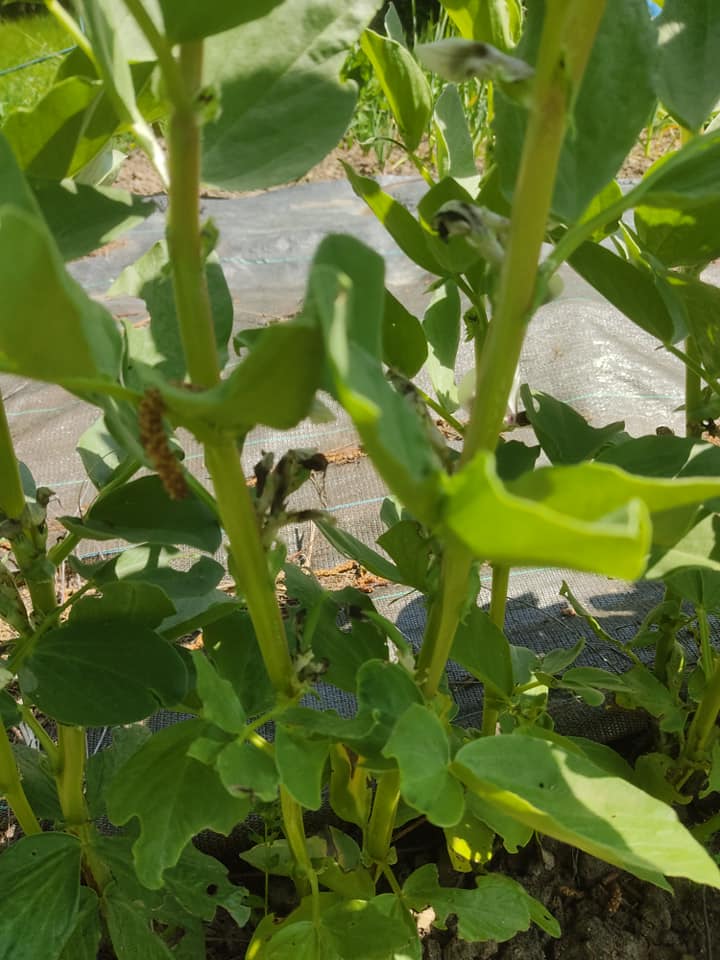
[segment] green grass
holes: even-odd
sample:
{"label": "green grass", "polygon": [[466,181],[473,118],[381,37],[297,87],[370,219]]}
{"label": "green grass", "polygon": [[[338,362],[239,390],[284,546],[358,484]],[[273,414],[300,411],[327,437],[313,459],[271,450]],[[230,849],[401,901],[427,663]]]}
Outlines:
{"label": "green grass", "polygon": [[[72,46],[72,41],[62,27],[50,15],[38,15],[11,21],[0,21],[0,71],[33,59]],[[59,57],[46,61],[0,77],[0,122],[10,113],[19,108],[32,107],[49,90],[60,61]]]}

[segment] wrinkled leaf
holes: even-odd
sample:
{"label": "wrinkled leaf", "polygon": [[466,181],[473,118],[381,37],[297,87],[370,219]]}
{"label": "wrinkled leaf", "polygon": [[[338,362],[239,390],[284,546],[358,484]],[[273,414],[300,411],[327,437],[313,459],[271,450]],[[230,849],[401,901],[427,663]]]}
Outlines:
{"label": "wrinkled leaf", "polygon": [[124,825],[133,817],[140,819],[141,831],[132,848],[139,880],[152,890],[161,887],[164,870],[176,864],[184,847],[195,834],[206,828],[227,835],[235,825],[244,819],[249,809],[249,801],[231,796],[214,770],[188,755],[188,751],[194,740],[203,735],[209,727],[203,720],[181,722],[159,731],[122,767],[122,774],[113,781],[107,801],[108,815],[115,824]]}

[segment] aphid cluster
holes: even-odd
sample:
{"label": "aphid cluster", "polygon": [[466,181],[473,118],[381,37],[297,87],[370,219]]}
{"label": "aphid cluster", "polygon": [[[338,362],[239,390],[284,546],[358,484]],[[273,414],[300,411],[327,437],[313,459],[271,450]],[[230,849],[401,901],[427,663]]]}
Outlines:
{"label": "aphid cluster", "polygon": [[163,419],[165,408],[164,402],[159,391],[153,388],[146,391],[139,405],[139,419],[140,441],[147,456],[161,480],[166,491],[171,499],[178,500],[186,498],[190,492],[182,468],[170,446]]}

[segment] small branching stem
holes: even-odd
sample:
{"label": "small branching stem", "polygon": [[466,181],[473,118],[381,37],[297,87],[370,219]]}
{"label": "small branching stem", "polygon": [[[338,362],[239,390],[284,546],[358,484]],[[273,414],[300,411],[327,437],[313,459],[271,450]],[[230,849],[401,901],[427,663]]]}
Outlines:
{"label": "small branching stem", "polygon": [[24,790],[5,726],[0,721],[0,792],[5,798],[25,835],[30,835],[42,832],[41,828],[28,800]]}
{"label": "small branching stem", "polygon": [[392,842],[392,836],[398,807],[400,799],[400,778],[399,771],[389,771],[378,778],[373,805],[366,836],[366,852],[373,861],[379,865],[386,865]]}

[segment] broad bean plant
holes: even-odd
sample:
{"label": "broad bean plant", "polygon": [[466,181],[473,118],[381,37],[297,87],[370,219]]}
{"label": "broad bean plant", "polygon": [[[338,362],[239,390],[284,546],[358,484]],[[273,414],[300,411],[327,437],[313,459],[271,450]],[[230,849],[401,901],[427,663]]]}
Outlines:
{"label": "broad bean plant", "polygon": [[[680,822],[672,805],[719,789],[720,661],[711,644],[708,616],[720,606],[717,516],[720,451],[699,436],[718,413],[717,290],[701,280],[702,269],[718,252],[720,132],[705,127],[720,90],[698,65],[715,57],[718,14],[710,0],[668,1],[654,25],[643,0],[443,1],[459,36],[411,52],[392,14],[387,37],[367,29],[380,0],[78,0],[70,8],[45,0],[76,41],[49,93],[32,111],[9,115],[0,134],[0,370],[57,385],[99,409],[99,419],[77,444],[96,494],[82,516],[61,518],[67,536],[49,545],[46,514],[53,493],[16,458],[4,409],[0,405],[0,612],[8,628],[0,672],[0,789],[24,834],[0,855],[0,955],[12,959],[91,960],[101,947],[120,958],[204,958],[204,925],[221,906],[242,926],[251,918],[251,898],[191,842],[205,828],[225,834],[271,803],[279,810],[283,836],[245,851],[259,871],[292,879],[298,896],[289,914],[258,919],[248,958],[421,958],[414,912],[431,905],[439,925],[455,914],[460,938],[505,940],[534,923],[560,937],[557,921],[514,880],[485,868],[497,843],[516,851],[537,832],[566,841],[663,888],[676,876],[720,888],[720,871],[701,843]],[[199,217],[199,184],[246,191],[298,178],[337,143],[353,114],[354,88],[338,79],[347,51],[360,37],[427,186],[416,217],[374,183],[348,169],[349,181],[412,260],[435,277],[432,303],[422,323],[386,290],[383,258],[351,236],[331,235],[316,250],[300,315],[232,338],[232,300],[216,254],[217,228]],[[520,391],[538,446],[502,437],[526,329],[567,261],[687,367],[687,436],[628,437],[618,424],[597,428],[551,396]],[[419,651],[355,589],[330,592],[287,559],[281,528],[294,517],[286,499],[325,463],[320,451],[292,450],[258,465],[255,486],[247,484],[240,460],[245,440],[258,425],[286,431],[318,411],[321,390],[342,404],[392,498],[383,508],[382,554],[319,515],[311,517],[328,541],[378,575],[423,593],[428,617]],[[663,579],[666,598],[626,650],[630,669],[621,676],[571,667],[580,647],[536,657],[510,643],[503,629],[509,571],[527,565],[579,569],[614,577]],[[65,266],[146,217],[153,206],[93,185],[92,165],[123,132],[131,132],[168,186],[166,238],[137,262],[125,292],[142,294],[152,317],[149,326],[120,324],[70,276]],[[554,732],[547,699],[557,686],[597,704],[607,691],[658,718],[658,749],[632,769],[609,749]],[[422,817],[437,827],[457,868],[476,874],[463,889],[442,885],[433,863],[400,876],[394,843],[397,827]],[[684,128],[684,143],[624,194],[612,179],[659,101]],[[471,76],[485,84],[495,123],[480,175],[456,84]],[[482,729],[463,729],[444,678],[450,657],[484,685]],[[463,309],[476,360],[463,420],[453,373]],[[353,717],[305,705],[319,680],[356,696]],[[75,555],[81,541],[123,540],[127,549],[93,565]],[[176,429],[202,444],[208,484],[187,469]],[[327,802],[338,825],[309,837],[303,816]],[[161,706],[191,716],[151,736],[143,722]],[[86,759],[86,727],[114,727],[111,746]],[[697,630],[701,659],[689,667],[676,635],[688,623]],[[489,612],[477,605],[480,564],[493,568]],[[449,448],[433,425],[437,414],[459,429],[462,449]],[[82,584],[60,603],[57,577],[69,566]],[[41,749],[25,750],[10,734],[21,722],[34,731]],[[418,60],[448,82],[435,102]],[[425,133],[431,136],[436,166],[428,167],[414,154]],[[224,544],[234,595],[216,589],[226,569],[213,558]],[[197,552],[189,570],[176,564],[180,546]],[[653,667],[637,655],[638,644],[656,646]],[[435,395],[412,384],[425,367]],[[291,603],[279,601],[278,576]]]}

